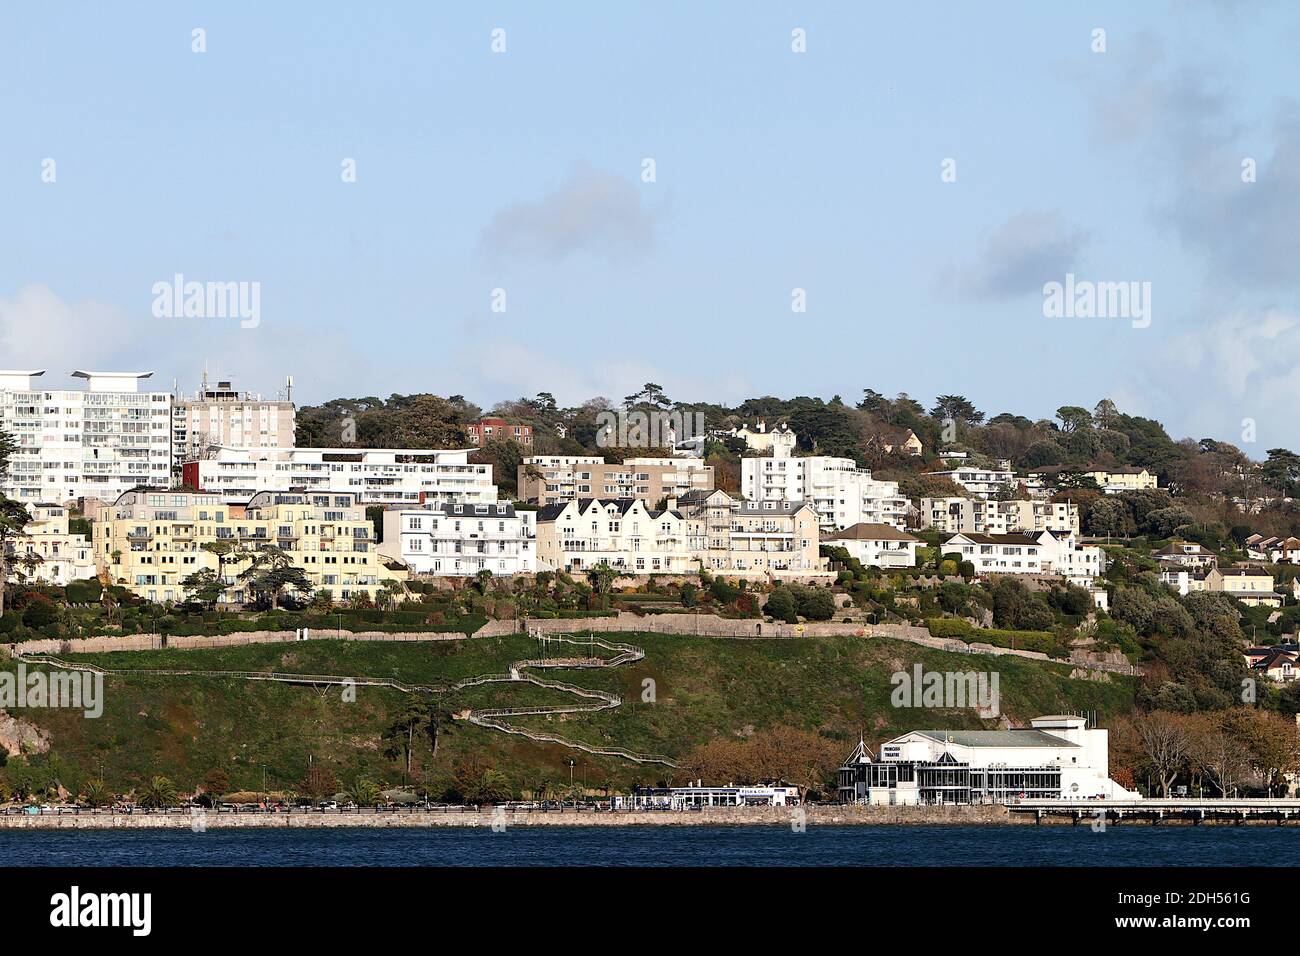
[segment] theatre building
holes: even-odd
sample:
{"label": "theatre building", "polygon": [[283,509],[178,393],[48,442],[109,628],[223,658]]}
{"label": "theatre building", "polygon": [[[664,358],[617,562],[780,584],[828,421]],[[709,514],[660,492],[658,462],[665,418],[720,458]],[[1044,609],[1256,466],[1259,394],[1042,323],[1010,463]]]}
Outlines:
{"label": "theatre building", "polygon": [[1058,715],[1034,718],[1029,729],[913,731],[883,743],[874,758],[862,741],[839,770],[839,801],[883,805],[917,805],[1005,803],[1021,799],[1110,799],[1139,797],[1108,778],[1108,731],[1089,726],[1086,717]]}

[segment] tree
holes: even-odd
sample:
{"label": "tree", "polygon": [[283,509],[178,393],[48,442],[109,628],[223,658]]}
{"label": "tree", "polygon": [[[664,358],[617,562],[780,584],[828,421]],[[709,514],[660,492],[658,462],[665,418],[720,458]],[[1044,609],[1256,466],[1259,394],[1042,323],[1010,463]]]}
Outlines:
{"label": "tree", "polygon": [[422,735],[428,738],[436,754],[439,714],[432,702],[424,698],[411,698],[402,708],[381,737],[385,744],[384,755],[390,759],[404,759],[404,783],[409,781],[416,736]]}
{"label": "tree", "polygon": [[214,768],[205,775],[202,784],[203,791],[214,799],[228,792],[230,788],[229,775],[222,768]]}
{"label": "tree", "polygon": [[493,579],[493,573],[490,569],[484,568],[476,573],[474,577],[474,585],[481,595],[485,595]]}
{"label": "tree", "polygon": [[246,581],[253,592],[264,597],[270,601],[272,609],[278,609],[280,597],[287,589],[302,593],[311,593],[311,584],[304,570],[294,565],[289,555],[281,549],[272,545],[268,545],[254,553],[252,564],[240,574],[240,579]]}
{"label": "tree", "polygon": [[1138,717],[1134,722],[1134,728],[1143,751],[1155,774],[1163,797],[1168,798],[1173,784],[1186,764],[1190,748],[1190,738],[1180,718],[1165,712],[1157,711]]}
{"label": "tree", "polygon": [[984,413],[978,411],[974,405],[963,396],[953,395],[937,396],[935,405],[931,412],[932,417],[942,419],[951,419],[956,422],[968,426],[976,425],[984,420]]}
{"label": "tree", "polygon": [[793,594],[788,587],[778,587],[769,594],[765,606],[765,611],[775,619],[792,624],[797,622],[796,602]]}
{"label": "tree", "polygon": [[175,785],[167,776],[155,775],[141,787],[137,800],[139,806],[147,808],[164,808],[177,805],[179,801],[178,791]]}
{"label": "tree", "polygon": [[1075,406],[1063,406],[1057,409],[1055,417],[1060,421],[1060,431],[1067,433],[1071,433],[1081,429],[1091,427],[1094,422],[1093,416],[1086,408]]}
{"label": "tree", "polygon": [[312,761],[298,786],[299,791],[316,802],[332,797],[340,791],[340,785],[338,780],[330,769]]}
{"label": "tree", "polygon": [[181,583],[188,597],[211,608],[215,606],[226,589],[226,585],[218,572],[208,568],[202,568],[183,579]]}
{"label": "tree", "polygon": [[[4,591],[10,572],[10,552],[13,546],[13,542],[25,536],[24,530],[31,516],[25,506],[0,494],[0,615],[4,614]],[[4,439],[9,437],[7,433],[0,431],[0,456],[6,455],[2,445]]]}
{"label": "tree", "polygon": [[588,571],[588,578],[595,593],[601,600],[601,608],[605,607],[606,601],[606,596],[612,588],[613,582],[618,578],[618,573],[606,561],[602,561]]}
{"label": "tree", "polygon": [[235,563],[247,559],[249,552],[239,546],[237,542],[229,540],[217,540],[202,543],[200,546],[202,550],[212,554],[218,559],[217,577],[224,582],[226,577],[225,570],[227,563]]}
{"label": "tree", "polygon": [[1229,712],[1224,714],[1197,715],[1192,719],[1189,730],[1189,757],[1192,764],[1218,789],[1221,798],[1234,794],[1249,770],[1248,755],[1234,727],[1235,717]]}
{"label": "tree", "polygon": [[382,795],[378,786],[368,778],[358,775],[345,790],[346,798],[359,807],[374,807],[380,802]]}
{"label": "tree", "polygon": [[1097,427],[1108,430],[1114,428],[1119,418],[1119,412],[1114,402],[1108,399],[1102,399],[1095,406],[1092,415]]}
{"label": "tree", "polygon": [[114,801],[114,795],[102,779],[94,778],[87,781],[82,791],[80,799],[87,807],[97,808],[109,805]]}

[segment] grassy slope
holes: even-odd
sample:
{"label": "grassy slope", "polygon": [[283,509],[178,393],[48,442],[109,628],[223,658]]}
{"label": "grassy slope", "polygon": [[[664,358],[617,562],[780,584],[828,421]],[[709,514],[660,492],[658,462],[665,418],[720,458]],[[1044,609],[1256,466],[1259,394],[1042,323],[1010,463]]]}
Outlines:
{"label": "grassy slope", "polygon": [[[1018,723],[1041,713],[1094,709],[1104,717],[1130,708],[1132,680],[1112,677],[1112,683],[1068,679],[1069,667],[1017,659],[948,654],[901,642],[844,638],[744,641],[647,634],[611,636],[645,646],[646,660],[611,671],[548,671],[541,675],[618,692],[628,702],[615,711],[559,718],[532,717],[519,721],[592,744],[608,743],[638,751],[679,756],[715,734],[734,734],[782,723],[815,730],[849,743],[864,729],[870,743],[913,728],[984,726],[973,712],[897,709],[890,706],[890,674],[918,663],[937,671],[998,670],[1003,711]],[[361,687],[355,704],[342,702],[340,692],[218,678],[132,676],[106,679],[105,714],[98,720],[84,720],[78,712],[26,711],[21,715],[50,730],[62,780],[71,789],[102,766],[111,785],[123,789],[155,772],[167,773],[189,790],[212,768],[224,768],[234,787],[260,788],[264,765],[269,786],[292,786],[303,774],[309,754],[331,766],[344,782],[361,771],[388,784],[401,781],[400,767],[383,756],[379,736],[404,697],[396,691]],[[515,659],[539,655],[534,641],[516,636],[430,644],[392,644],[324,641],[210,650],[77,655],[106,667],[253,670],[395,677],[405,681],[444,684],[472,675],[502,671]],[[425,751],[417,756],[416,782],[445,782],[454,763],[470,755],[505,772],[517,787],[567,780],[569,756],[576,758],[575,777],[592,786],[657,781],[666,770],[588,755],[458,723],[443,737],[436,761]],[[574,698],[535,688],[491,685],[461,692],[446,700],[451,709],[539,702],[572,702]],[[641,702],[645,678],[655,681],[656,703]]]}

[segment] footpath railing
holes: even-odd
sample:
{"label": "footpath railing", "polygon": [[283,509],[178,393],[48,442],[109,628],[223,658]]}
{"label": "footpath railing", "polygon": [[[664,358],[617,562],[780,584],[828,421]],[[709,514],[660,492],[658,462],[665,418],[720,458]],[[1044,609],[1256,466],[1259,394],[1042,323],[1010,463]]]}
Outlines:
{"label": "footpath railing", "polygon": [[614,756],[640,763],[655,763],[676,767],[670,757],[657,754],[640,754],[621,748],[587,744],[547,732],[506,723],[505,718],[529,716],[547,716],[591,713],[620,707],[623,700],[616,694],[565,682],[540,678],[524,672],[530,668],[611,668],[643,659],[645,655],[643,648],[592,637],[580,638],[572,635],[538,634],[538,639],[545,645],[552,643],[603,649],[614,653],[610,658],[590,657],[576,660],[568,659],[531,658],[513,662],[508,672],[477,675],[443,686],[412,684],[389,678],[357,676],[296,674],[280,672],[145,668],[108,668],[46,654],[18,655],[17,660],[71,670],[128,678],[149,676],[199,677],[273,682],[314,686],[382,686],[410,694],[444,695],[472,687],[498,683],[523,683],[595,701],[591,704],[537,705],[523,707],[470,709],[462,717],[470,723],[500,732],[558,745],[595,755]]}

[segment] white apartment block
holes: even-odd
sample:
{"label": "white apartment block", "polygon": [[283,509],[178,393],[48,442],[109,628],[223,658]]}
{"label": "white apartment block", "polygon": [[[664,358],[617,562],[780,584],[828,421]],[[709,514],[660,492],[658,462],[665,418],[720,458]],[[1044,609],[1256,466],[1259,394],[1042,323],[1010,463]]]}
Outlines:
{"label": "white apartment block", "polygon": [[70,533],[68,510],[60,504],[48,503],[26,505],[31,517],[20,537],[13,537],[6,543],[9,579],[44,583],[61,586],[73,581],[94,578],[96,574],[92,543],[87,535]]}
{"label": "white apartment block", "polygon": [[229,381],[218,381],[215,386],[210,386],[205,377],[200,389],[193,397],[178,393],[173,397],[172,418],[173,466],[179,471],[183,462],[199,458],[202,452],[210,446],[292,448],[295,441],[295,408],[291,400],[265,399],[260,395],[234,390]]}
{"label": "white apartment block", "polygon": [[973,495],[983,499],[991,499],[1008,486],[1016,482],[1015,474],[1011,470],[968,467],[961,467],[954,469],[929,473],[933,478],[947,478]]}
{"label": "white apartment block", "polygon": [[1078,534],[1080,530],[1078,506],[1072,503],[1030,499],[1005,501],[960,497],[922,498],[918,502],[919,527],[950,534],[966,532],[1001,534],[1019,531],[1048,531]]}
{"label": "white apartment block", "polygon": [[388,509],[383,514],[383,539],[378,548],[380,553],[403,562],[412,573],[447,576],[472,576],[483,570],[491,571],[496,577],[536,571],[536,535],[535,512],[516,509],[510,502],[438,502],[419,509]]}
{"label": "white apartment block", "polygon": [[332,490],[351,492],[361,504],[393,503],[415,505],[437,502],[496,503],[497,493],[490,465],[468,463],[469,450],[420,450],[327,448],[222,448],[183,465],[185,483],[203,491],[217,493],[230,503],[246,501],[259,491]]}
{"label": "white apartment block", "polygon": [[1005,573],[1039,575],[1060,575],[1073,584],[1090,589],[1105,569],[1100,547],[1079,545],[1073,534],[1059,534],[1044,531],[996,534],[958,533],[943,544],[943,553],[958,552],[965,561],[971,562],[977,575]]}
{"label": "white apartment block", "polygon": [[844,528],[860,523],[887,524],[900,529],[904,527],[908,506],[907,500],[899,495],[897,482],[874,480],[869,470],[858,468],[852,459],[822,456],[788,458],[760,457],[742,459],[741,493],[752,502],[783,501],[807,501],[817,510],[824,528]]}
{"label": "white apartment block", "polygon": [[13,435],[17,446],[0,491],[12,498],[29,503],[66,503],[88,495],[110,501],[137,485],[166,485],[171,476],[171,396],[167,391],[140,391],[140,382],[153,372],[115,372],[73,371],[71,376],[87,380],[86,389],[46,389],[36,381],[45,370],[0,371],[0,427]]}

